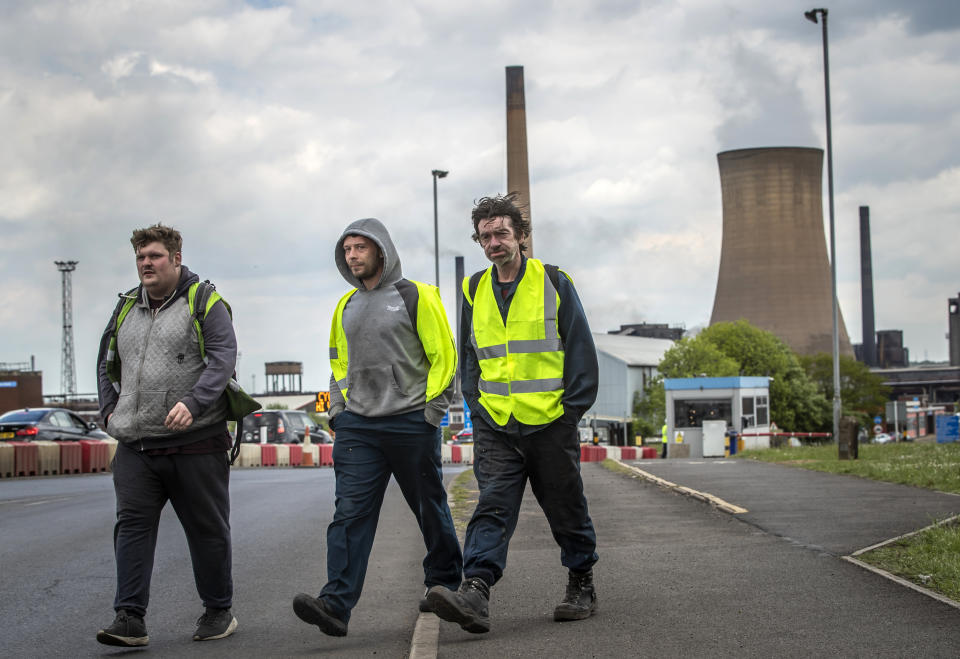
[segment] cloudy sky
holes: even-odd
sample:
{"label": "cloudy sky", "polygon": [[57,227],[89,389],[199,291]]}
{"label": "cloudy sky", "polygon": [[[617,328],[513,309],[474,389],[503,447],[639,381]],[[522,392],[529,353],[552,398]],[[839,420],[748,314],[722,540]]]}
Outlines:
{"label": "cloudy sky", "polygon": [[[332,262],[335,239],[350,220],[375,215],[390,227],[408,278],[434,282],[432,168],[451,171],[439,184],[441,291],[452,314],[454,256],[464,255],[468,273],[486,266],[480,248],[470,241],[469,211],[475,198],[506,190],[504,66],[525,68],[533,219],[538,257],[565,267],[573,275],[595,332],[642,321],[701,326],[709,322],[719,262],[722,216],[716,153],[728,149],[768,146],[825,146],[821,28],[803,19],[804,2],[756,0],[532,0],[528,2],[433,0],[399,2],[174,0],[164,2],[7,0],[0,7],[0,362],[37,361],[47,393],[59,393],[61,361],[61,282],[53,260],[78,260],[72,283],[78,392],[94,392],[97,341],[120,292],[136,285],[130,230],[162,220],[184,233],[184,263],[215,284],[232,304],[241,348],[240,383],[262,390],[264,361],[302,360],[305,389],[325,389],[329,376],[326,351],[332,309],[347,286]],[[946,299],[960,291],[957,220],[960,200],[960,4],[935,0],[837,0],[829,5],[839,295],[851,340],[860,341],[858,205],[871,206],[877,329],[901,328],[913,359],[946,360]]]}

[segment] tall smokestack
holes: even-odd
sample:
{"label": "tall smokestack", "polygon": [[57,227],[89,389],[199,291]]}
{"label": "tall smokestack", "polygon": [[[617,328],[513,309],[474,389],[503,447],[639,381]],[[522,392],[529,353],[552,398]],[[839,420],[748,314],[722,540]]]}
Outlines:
{"label": "tall smokestack", "polygon": [[874,302],[872,274],[872,255],[868,206],[859,206],[860,224],[861,293],[862,307],[862,330],[863,362],[869,366],[877,366]]}
{"label": "tall smokestack", "polygon": [[506,110],[507,144],[507,192],[519,192],[519,201],[524,207],[524,215],[531,223],[531,234],[524,243],[527,245],[526,256],[533,257],[532,221],[530,206],[526,121],[524,82],[523,66],[507,66],[506,71]]}
{"label": "tall smokestack", "polygon": [[960,292],[956,298],[948,298],[948,325],[949,331],[948,335],[949,357],[951,366],[960,366]]}
{"label": "tall smokestack", "polygon": [[[799,354],[832,353],[833,322],[831,273],[827,253],[822,210],[822,179],[823,153],[822,149],[786,147],[732,150],[718,154],[723,210],[723,232],[720,266],[711,323],[743,319],[778,336]],[[841,314],[838,319],[840,354],[854,356]]]}

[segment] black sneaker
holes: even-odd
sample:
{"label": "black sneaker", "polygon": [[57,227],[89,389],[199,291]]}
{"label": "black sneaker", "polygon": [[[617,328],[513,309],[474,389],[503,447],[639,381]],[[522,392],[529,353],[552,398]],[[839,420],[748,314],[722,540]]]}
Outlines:
{"label": "black sneaker", "polygon": [[425,591],[424,596],[420,599],[419,604],[419,611],[428,613],[434,610],[431,608],[427,598],[427,594],[429,591],[429,587]]}
{"label": "black sneaker", "polygon": [[488,608],[489,596],[489,588],[483,580],[477,577],[465,579],[458,591],[453,591],[443,586],[435,586],[429,589],[427,595],[427,601],[433,612],[441,619],[459,624],[465,631],[472,633],[484,633],[489,631],[490,625]]}
{"label": "black sneaker", "polygon": [[132,647],[147,646],[149,639],[143,618],[122,609],[118,611],[112,624],[106,628],[98,631],[96,638],[99,643],[113,646]]}
{"label": "black sneaker", "polygon": [[306,623],[317,625],[321,631],[327,635],[341,637],[347,635],[347,623],[341,620],[333,614],[322,599],[301,593],[293,599],[293,608],[296,615]]}
{"label": "black sneaker", "polygon": [[231,608],[224,609],[206,608],[204,614],[197,620],[197,628],[193,637],[193,641],[202,641],[222,639],[234,633],[238,625],[236,618],[232,615]]}
{"label": "black sneaker", "polygon": [[592,570],[584,574],[577,574],[570,570],[564,600],[554,609],[554,621],[566,621],[586,619],[596,611],[597,600],[593,582],[593,575]]}

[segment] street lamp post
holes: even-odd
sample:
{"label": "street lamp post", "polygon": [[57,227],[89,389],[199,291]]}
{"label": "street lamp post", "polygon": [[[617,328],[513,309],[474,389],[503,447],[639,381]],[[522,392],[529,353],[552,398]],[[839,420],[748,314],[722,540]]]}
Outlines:
{"label": "street lamp post", "polygon": [[446,177],[449,172],[442,170],[435,169],[431,171],[433,179],[433,194],[434,216],[435,259],[435,283],[439,289],[439,252],[438,229],[437,183],[437,179]]}
{"label": "street lamp post", "polygon": [[827,159],[828,169],[828,193],[831,273],[832,287],[832,317],[833,323],[832,336],[833,382],[833,437],[839,444],[839,428],[842,405],[840,389],[837,280],[835,222],[832,153],[832,139],[829,70],[827,23],[828,10],[824,8],[816,8],[804,13],[805,18],[814,23],[818,22],[818,13],[822,19],[822,31],[824,66]]}

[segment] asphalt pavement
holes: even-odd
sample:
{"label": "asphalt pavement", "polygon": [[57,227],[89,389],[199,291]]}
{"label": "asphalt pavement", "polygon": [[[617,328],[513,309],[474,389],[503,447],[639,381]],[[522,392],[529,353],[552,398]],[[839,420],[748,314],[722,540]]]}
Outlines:
{"label": "asphalt pavement", "polygon": [[97,644],[95,630],[110,622],[114,572],[112,552],[113,495],[109,475],[0,481],[0,656],[301,657],[308,656],[409,657],[415,624],[433,619],[434,639],[420,647],[440,657],[822,657],[960,657],[960,611],[841,559],[851,551],[927,525],[933,519],[960,512],[960,497],[787,467],[743,461],[645,460],[634,464],[671,481],[713,494],[749,511],[733,516],[698,500],[587,462],[581,470],[598,537],[600,561],[594,570],[600,610],[587,621],[554,623],[551,612],[562,597],[567,576],[541,511],[528,491],[511,547],[505,577],[491,590],[491,632],[476,636],[415,609],[422,590],[423,543],[413,517],[393,483],[388,490],[364,591],[345,638],[330,638],[295,618],[289,604],[296,591],[316,592],[325,580],[325,528],[333,512],[333,470],[239,469],[232,481],[237,634],[221,641],[194,644],[189,639],[199,609],[182,532],[169,510],[162,521],[148,625],[152,641],[147,649],[130,652]]}
{"label": "asphalt pavement", "polygon": [[708,504],[644,481],[609,472],[597,463],[584,464],[582,471],[592,517],[596,526],[601,560],[594,568],[600,610],[586,621],[557,623],[552,620],[552,608],[562,598],[565,575],[547,525],[529,491],[511,548],[505,577],[493,589],[490,609],[492,628],[487,635],[471,635],[450,624],[441,622],[437,657],[775,657],[960,657],[960,611],[840,559],[846,552],[927,525],[931,518],[960,511],[960,497],[787,467],[742,461],[646,460],[635,464],[688,487],[707,490],[750,511],[742,515],[727,514]]}

